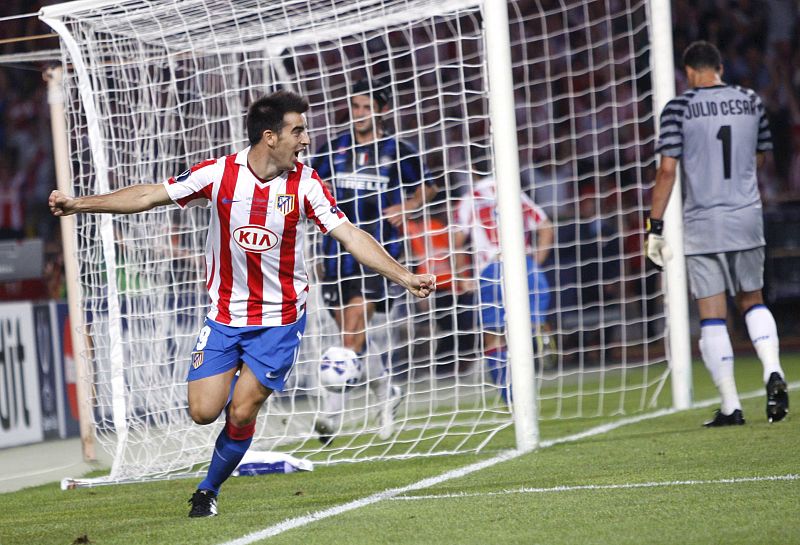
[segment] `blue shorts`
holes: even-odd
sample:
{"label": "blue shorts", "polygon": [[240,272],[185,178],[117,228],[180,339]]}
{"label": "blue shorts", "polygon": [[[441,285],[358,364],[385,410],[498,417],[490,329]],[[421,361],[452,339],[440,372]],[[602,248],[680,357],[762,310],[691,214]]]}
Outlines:
{"label": "blue shorts", "polygon": [[306,322],[305,312],[302,317],[293,324],[269,327],[258,326],[244,327],[230,327],[206,318],[193,351],[188,376],[188,382],[223,373],[238,366],[241,360],[247,365],[264,386],[274,391],[282,391],[297,359],[300,345]]}
{"label": "blue shorts", "polygon": [[[492,262],[480,274],[479,284],[480,288],[480,304],[482,328],[492,330],[503,330],[505,323],[505,310],[503,306],[502,275],[502,264],[498,262]],[[532,257],[526,257],[528,280],[528,291],[532,324],[534,327],[544,322],[546,313],[549,308],[550,301],[549,284],[544,273],[539,270]]]}

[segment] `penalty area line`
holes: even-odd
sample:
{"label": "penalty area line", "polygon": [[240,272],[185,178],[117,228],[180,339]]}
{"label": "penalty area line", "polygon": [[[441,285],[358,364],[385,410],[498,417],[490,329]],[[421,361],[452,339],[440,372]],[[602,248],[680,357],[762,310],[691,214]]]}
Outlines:
{"label": "penalty area line", "polygon": [[401,496],[389,498],[393,501],[433,500],[440,499],[451,499],[475,497],[501,496],[515,494],[530,494],[577,491],[611,490],[668,487],[723,484],[736,484],[769,481],[794,481],[800,479],[800,475],[796,474],[786,474],[788,475],[731,478],[711,480],[687,480],[660,482],[626,483],[622,484],[561,486],[534,488],[522,487],[515,489],[506,489],[501,491],[477,493],[458,493],[431,495]]}

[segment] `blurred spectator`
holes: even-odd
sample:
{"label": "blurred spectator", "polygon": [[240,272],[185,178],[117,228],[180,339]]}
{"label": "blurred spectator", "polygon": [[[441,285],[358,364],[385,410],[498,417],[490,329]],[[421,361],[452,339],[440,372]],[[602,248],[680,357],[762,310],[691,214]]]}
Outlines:
{"label": "blurred spectator", "polygon": [[[511,33],[519,143],[524,190],[554,218],[571,219],[578,177],[589,172],[619,171],[624,164],[627,178],[646,183],[643,173],[652,154],[652,132],[649,71],[640,64],[647,56],[629,51],[646,51],[647,30],[631,32],[627,27],[643,22],[644,10],[619,1],[588,3],[579,9],[556,9],[558,2],[513,1]],[[478,125],[487,109],[481,63],[472,62],[482,50],[478,40],[461,41],[455,54],[454,33],[468,34],[480,25],[480,19],[464,17],[457,28],[438,27],[434,43],[425,27],[391,34],[391,44],[375,38],[363,48],[344,53],[332,48],[309,54],[298,53],[297,64],[322,77],[310,77],[306,83],[321,101],[321,92],[347,88],[345,74],[353,67],[369,66],[378,78],[391,69],[399,93],[391,121],[399,134],[424,152],[424,160],[435,177],[446,176],[451,185],[442,194],[461,194],[461,175],[469,170],[467,159],[457,159],[455,151],[489,132],[488,125]],[[800,114],[796,114],[800,87],[800,39],[797,32],[800,15],[798,0],[672,0],[673,40],[676,58],[690,41],[706,38],[724,50],[726,83],[750,85],[765,99],[776,148],[760,172],[760,185],[767,204],[800,197]],[[38,236],[52,238],[57,220],[39,211],[40,198],[55,185],[50,146],[49,117],[39,65],[0,64],[0,157],[18,156],[17,168],[2,174],[3,202],[13,202],[11,212],[2,211],[5,236]],[[3,21],[0,32],[5,38],[48,33],[52,30],[35,17]],[[0,3],[0,17],[32,12],[59,0],[6,0]],[[0,55],[57,47],[57,39],[0,44]],[[321,119],[345,110],[343,102],[311,110],[312,127],[346,123],[346,119]],[[457,68],[441,61],[457,54],[470,61]],[[685,89],[685,81],[679,61],[675,63],[678,93]],[[10,194],[22,180],[24,203]],[[630,34],[630,39],[607,39],[620,29]],[[463,100],[442,101],[442,95],[452,93]],[[397,54],[403,46],[412,53]]]}
{"label": "blurred spectator", "polygon": [[3,159],[0,163],[0,239],[19,239],[24,237],[25,217],[25,178],[23,173],[18,167],[17,153],[13,150],[6,150],[3,155]]}
{"label": "blurred spectator", "polygon": [[[789,104],[791,116],[791,127],[792,153],[790,165],[788,173],[788,189],[796,199],[800,199],[800,100],[796,94],[789,93]],[[791,85],[787,79],[786,85],[791,91]]]}
{"label": "blurred spectator", "polygon": [[[0,156],[3,160],[0,176],[0,236],[18,238],[33,236],[47,239],[52,237],[58,221],[48,213],[43,203],[50,191],[55,188],[55,182],[49,123],[49,110],[46,99],[46,85],[42,79],[43,63],[14,64],[0,64]],[[51,29],[36,17],[25,17],[0,22],[0,35],[13,38],[51,33]],[[44,48],[55,48],[58,42],[54,40],[18,41],[0,44],[0,54],[11,55]],[[0,4],[0,17],[36,12],[43,4],[52,2],[9,0]]]}
{"label": "blurred spectator", "polygon": [[[578,331],[577,343],[581,353],[591,354],[592,358],[605,357],[597,351],[607,350],[618,335],[616,322],[620,317],[622,248],[623,240],[615,225],[616,217],[603,214],[603,195],[595,192],[598,188],[590,182],[584,182],[577,205],[577,221],[561,225],[558,232],[560,276],[562,286],[568,286],[558,293],[559,304],[564,314],[564,323],[572,323],[570,316],[580,313],[579,320],[570,326]],[[567,352],[573,340],[567,338],[564,342]],[[612,349],[608,355],[615,355]]]}

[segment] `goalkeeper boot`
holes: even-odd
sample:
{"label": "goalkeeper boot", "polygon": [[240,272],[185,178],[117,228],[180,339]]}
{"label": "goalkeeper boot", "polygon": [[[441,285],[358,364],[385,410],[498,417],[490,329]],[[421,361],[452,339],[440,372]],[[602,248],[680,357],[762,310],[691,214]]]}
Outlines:
{"label": "goalkeeper boot", "polygon": [[379,439],[386,440],[393,434],[396,416],[398,408],[402,400],[403,392],[399,386],[391,386],[386,400],[384,400],[378,414],[378,422],[380,426],[379,435]]}
{"label": "goalkeeper boot", "polygon": [[703,424],[704,427],[717,427],[735,425],[745,425],[745,420],[742,411],[739,409],[734,410],[730,415],[725,415],[719,409],[715,411],[713,419]]}
{"label": "goalkeeper boot", "polygon": [[789,406],[787,383],[779,373],[773,372],[770,376],[766,386],[767,396],[767,401],[766,412],[769,423],[780,421],[787,415]]}
{"label": "goalkeeper boot", "polygon": [[188,516],[193,518],[217,516],[217,496],[211,490],[197,490],[188,502],[191,504],[191,509]]}

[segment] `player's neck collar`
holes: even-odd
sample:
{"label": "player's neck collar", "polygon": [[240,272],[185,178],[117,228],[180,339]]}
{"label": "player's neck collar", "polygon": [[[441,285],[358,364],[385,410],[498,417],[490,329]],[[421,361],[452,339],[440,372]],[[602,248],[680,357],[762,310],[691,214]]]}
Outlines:
{"label": "player's neck collar", "polygon": [[694,88],[695,90],[710,89],[718,89],[728,87],[728,85],[724,83],[714,83],[714,84],[699,86]]}

